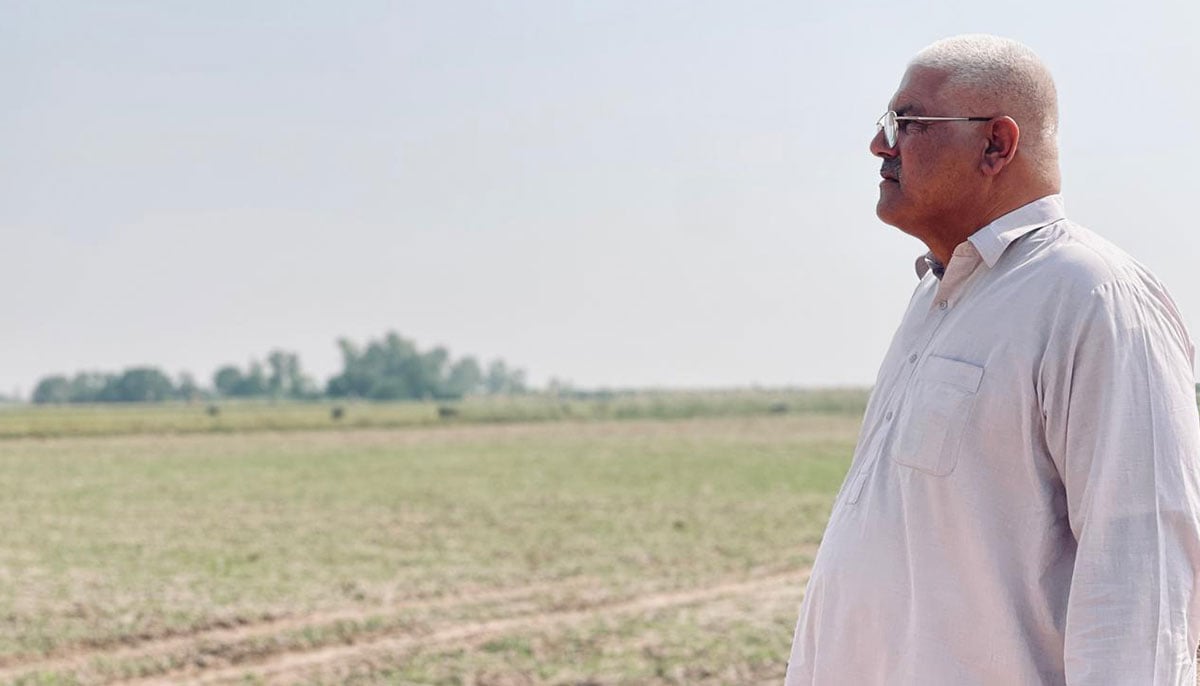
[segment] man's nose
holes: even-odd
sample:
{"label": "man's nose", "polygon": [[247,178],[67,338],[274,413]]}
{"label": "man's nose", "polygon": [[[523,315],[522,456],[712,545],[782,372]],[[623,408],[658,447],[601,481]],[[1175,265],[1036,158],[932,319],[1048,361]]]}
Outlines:
{"label": "man's nose", "polygon": [[896,157],[896,151],[894,147],[887,144],[886,138],[882,129],[877,129],[875,136],[870,140],[869,149],[872,155],[882,158]]}

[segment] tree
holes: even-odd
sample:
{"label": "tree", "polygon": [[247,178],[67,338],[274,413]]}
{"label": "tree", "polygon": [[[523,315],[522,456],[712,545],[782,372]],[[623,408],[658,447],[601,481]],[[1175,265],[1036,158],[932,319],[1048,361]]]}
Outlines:
{"label": "tree", "polygon": [[294,398],[309,397],[316,394],[313,382],[302,373],[299,357],[294,353],[276,349],[269,353],[266,366],[256,360],[251,360],[245,372],[232,365],[223,366],[214,374],[214,386],[220,395],[227,397],[256,397],[269,396],[277,398],[289,397]]}
{"label": "tree", "polygon": [[389,332],[381,341],[369,341],[365,350],[361,350],[353,343],[346,339],[339,340],[343,361],[343,371],[327,383],[327,393],[334,397],[358,397],[381,400],[413,398],[421,397],[420,380],[420,361],[415,345],[394,332]]}
{"label": "tree", "polygon": [[343,372],[328,380],[326,387],[326,394],[332,397],[366,397],[370,386],[370,377],[365,373],[362,362],[363,354],[356,344],[346,338],[342,338],[337,341],[342,357]]}
{"label": "tree", "polygon": [[484,379],[482,370],[475,358],[469,356],[461,359],[451,367],[445,385],[446,394],[451,397],[460,397],[478,392],[482,388]]}
{"label": "tree", "polygon": [[32,397],[32,401],[37,404],[57,404],[69,402],[71,386],[70,382],[65,376],[59,375],[42,378],[35,388]]}
{"label": "tree", "polygon": [[191,402],[200,398],[204,395],[195,380],[192,374],[186,371],[179,374],[176,386],[176,392],[179,398]]}
{"label": "tree", "polygon": [[[412,341],[391,330],[381,338],[367,341],[364,347],[344,338],[338,341],[343,363],[342,371],[327,382],[325,392],[330,398],[353,397],[373,400],[432,399],[457,399],[473,393],[522,393],[526,389],[524,371],[510,367],[501,359],[489,364],[485,373],[477,359],[469,356],[455,361],[446,347],[439,346],[423,351]],[[209,392],[201,388],[190,373],[182,372],[175,381],[154,366],[131,367],[118,374],[99,372],[79,372],[73,377],[58,375],[42,378],[30,398],[36,403],[155,402],[175,398],[191,400],[208,396]],[[253,358],[244,370],[235,365],[223,365],[213,375],[213,388],[220,397],[314,398],[320,396],[320,390],[303,372],[298,354],[280,349],[272,349],[263,363]]]}
{"label": "tree", "polygon": [[69,380],[64,376],[54,376],[43,379],[36,387],[32,398],[35,403],[156,402],[174,398],[177,392],[169,377],[157,368],[149,367],[133,367],[118,375],[95,372],[80,372]]}
{"label": "tree", "polygon": [[269,375],[267,379],[267,387],[270,394],[275,397],[301,398],[312,394],[313,385],[310,379],[303,374],[298,354],[276,349],[271,352],[268,356]]}
{"label": "tree", "polygon": [[[453,399],[480,390],[485,380],[478,362],[469,357],[454,363],[447,348],[439,346],[423,352],[411,341],[389,331],[382,339],[368,341],[365,349],[346,339],[339,340],[343,361],[342,372],[328,381],[326,392],[333,397],[357,397],[379,400],[412,399]],[[502,364],[497,377],[500,389],[495,392],[514,392],[524,388],[523,373],[509,370]]]}
{"label": "tree", "polygon": [[236,367],[232,365],[226,365],[217,370],[213,380],[215,389],[221,396],[230,397],[234,396],[243,383],[243,376],[240,370]]}
{"label": "tree", "polygon": [[81,403],[97,402],[102,400],[106,389],[113,383],[114,375],[100,372],[79,372],[71,379],[70,402]]}
{"label": "tree", "polygon": [[414,385],[421,398],[445,398],[451,396],[447,392],[447,366],[449,359],[449,353],[446,348],[439,346],[425,353],[419,355],[415,361]]}
{"label": "tree", "polygon": [[487,392],[493,394],[507,394],[522,393],[526,391],[524,370],[514,369],[510,370],[504,362],[498,359],[489,364],[487,375],[484,382]]}
{"label": "tree", "polygon": [[121,402],[157,402],[169,399],[175,395],[175,389],[169,377],[160,370],[152,367],[134,367],[127,370],[110,382],[101,393],[103,399]]}
{"label": "tree", "polygon": [[263,396],[267,394],[269,390],[268,383],[264,368],[262,364],[256,360],[251,360],[247,373],[242,377],[242,382],[236,390],[235,394],[244,397],[254,397]]}

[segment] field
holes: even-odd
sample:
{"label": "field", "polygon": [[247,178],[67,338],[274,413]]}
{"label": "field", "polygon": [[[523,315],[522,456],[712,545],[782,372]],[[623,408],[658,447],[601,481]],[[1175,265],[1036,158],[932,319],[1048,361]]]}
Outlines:
{"label": "field", "polygon": [[499,423],[574,420],[679,419],[702,417],[799,413],[860,415],[865,407],[866,392],[859,389],[827,389],[823,390],[758,390],[702,392],[603,392],[584,395],[531,394],[506,397],[479,397],[449,402],[398,402],[394,403],[227,401],[141,404],[129,403],[52,406],[0,405],[0,438],[78,436],[154,433],[187,433],[405,428],[452,423]]}
{"label": "field", "polygon": [[328,407],[222,409],[216,420],[243,426],[213,427],[202,406],[114,414],[100,409],[0,413],[3,536],[0,555],[0,682],[38,684],[154,683],[569,684],[777,684],[782,677],[806,570],[852,451],[863,394],[843,396],[706,396],[689,404],[659,397],[501,407],[463,406],[440,419],[435,405],[361,407],[364,426],[353,425],[356,407],[331,427]]}

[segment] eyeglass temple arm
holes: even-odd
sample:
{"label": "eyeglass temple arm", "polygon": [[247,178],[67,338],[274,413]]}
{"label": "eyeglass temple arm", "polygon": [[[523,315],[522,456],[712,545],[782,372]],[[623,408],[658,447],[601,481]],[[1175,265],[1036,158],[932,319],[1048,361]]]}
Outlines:
{"label": "eyeglass temple arm", "polygon": [[896,121],[982,121],[990,121],[993,117],[946,117],[924,116],[909,116],[899,115],[895,117]]}

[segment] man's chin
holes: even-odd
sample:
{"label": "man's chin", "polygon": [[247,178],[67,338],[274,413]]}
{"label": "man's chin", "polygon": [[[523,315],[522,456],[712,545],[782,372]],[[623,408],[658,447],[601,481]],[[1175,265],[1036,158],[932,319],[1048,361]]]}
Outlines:
{"label": "man's chin", "polygon": [[885,223],[894,226],[900,226],[897,222],[902,221],[902,217],[897,206],[897,198],[892,195],[895,189],[888,189],[881,186],[879,199],[877,203],[876,212],[879,219]]}
{"label": "man's chin", "polygon": [[907,234],[919,237],[914,227],[919,226],[920,222],[914,220],[912,216],[904,212],[897,198],[887,198],[882,191],[876,209],[876,213],[879,219],[884,223],[892,226]]}

